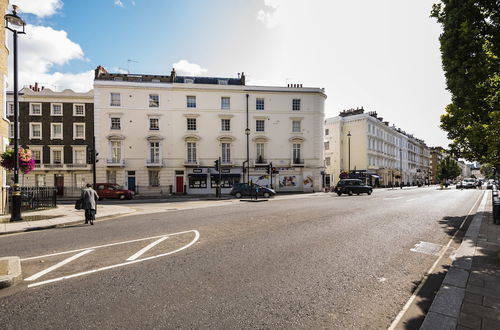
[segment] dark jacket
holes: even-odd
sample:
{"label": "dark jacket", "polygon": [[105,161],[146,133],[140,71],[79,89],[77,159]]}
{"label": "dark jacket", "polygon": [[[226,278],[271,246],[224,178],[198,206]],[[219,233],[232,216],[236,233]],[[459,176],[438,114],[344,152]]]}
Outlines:
{"label": "dark jacket", "polygon": [[89,209],[96,210],[96,207],[97,201],[99,197],[96,191],[90,187],[89,188],[83,189],[82,192],[81,196],[82,202],[82,208],[85,209]]}

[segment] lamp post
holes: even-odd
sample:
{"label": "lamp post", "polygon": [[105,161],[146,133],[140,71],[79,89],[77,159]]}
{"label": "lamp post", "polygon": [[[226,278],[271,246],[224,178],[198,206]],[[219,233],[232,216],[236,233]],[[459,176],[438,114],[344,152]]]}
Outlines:
{"label": "lamp post", "polygon": [[4,16],[5,20],[5,27],[13,33],[13,67],[14,109],[14,127],[13,131],[14,135],[14,182],[12,186],[12,205],[10,222],[22,220],[21,213],[21,193],[19,183],[19,142],[18,138],[19,130],[19,115],[18,92],[18,77],[17,40],[18,34],[25,34],[25,21],[17,15],[17,6],[13,5],[13,9],[11,14],[7,14]]}
{"label": "lamp post", "polygon": [[250,172],[249,157],[249,137],[250,133],[249,124],[249,94],[246,94],[246,127],[245,131],[246,139],[246,161],[247,171],[246,169],[247,175],[247,182],[245,183],[249,184],[250,182],[250,175],[249,170]]}
{"label": "lamp post", "polygon": [[403,182],[404,180],[402,166],[402,148],[399,149],[400,157],[400,177],[401,175],[400,182],[400,189],[404,188],[403,187]]}
{"label": "lamp post", "polygon": [[348,139],[348,172],[350,175],[350,153],[351,155],[350,140],[352,135],[351,134],[349,130],[347,135]]}

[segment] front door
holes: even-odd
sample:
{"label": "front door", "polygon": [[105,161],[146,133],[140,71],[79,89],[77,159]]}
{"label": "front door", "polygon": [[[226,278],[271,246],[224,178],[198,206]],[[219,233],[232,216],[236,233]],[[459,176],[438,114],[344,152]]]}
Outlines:
{"label": "front door", "polygon": [[57,192],[57,195],[61,195],[60,196],[64,194],[64,176],[62,175],[56,175],[58,174],[54,175],[54,184],[56,188]]}
{"label": "front door", "polygon": [[134,177],[130,177],[129,175],[128,180],[128,190],[131,190],[135,192],[136,186],[135,179],[135,175]]}
{"label": "front door", "polygon": [[184,189],[183,176],[177,176],[176,179],[176,193],[184,193]]}

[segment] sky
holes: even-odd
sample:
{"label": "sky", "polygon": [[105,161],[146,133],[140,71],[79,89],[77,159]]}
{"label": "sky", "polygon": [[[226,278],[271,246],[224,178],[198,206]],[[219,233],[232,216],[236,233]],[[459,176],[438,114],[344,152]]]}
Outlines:
{"label": "sky", "polygon": [[[39,83],[50,89],[59,91],[68,88],[78,91],[86,91],[92,88],[94,67],[101,65],[111,72],[127,72],[141,74],[169,74],[173,66],[180,75],[196,75],[220,77],[237,77],[238,72],[245,72],[248,85],[285,86],[290,83],[324,88],[328,98],[325,103],[326,118],[336,116],[344,109],[362,107],[367,111],[375,111],[387,121],[423,140],[430,146],[447,146],[446,133],[439,128],[439,118],[451,98],[446,88],[439,47],[440,26],[429,16],[434,0],[161,0],[9,0],[19,6],[19,13],[27,22],[26,35],[19,35],[19,86]],[[8,78],[12,79],[12,68]]]}

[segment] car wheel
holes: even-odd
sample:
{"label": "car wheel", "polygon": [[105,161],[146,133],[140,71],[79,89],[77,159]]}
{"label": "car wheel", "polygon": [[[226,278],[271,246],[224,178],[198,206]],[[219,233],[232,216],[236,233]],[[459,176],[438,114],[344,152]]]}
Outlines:
{"label": "car wheel", "polygon": [[122,194],[122,195],[119,196],[120,201],[121,200],[123,200],[127,197],[126,196]]}
{"label": "car wheel", "polygon": [[131,195],[127,197],[128,200],[132,200],[133,198],[133,196]]}
{"label": "car wheel", "polygon": [[238,191],[235,195],[235,197],[239,199],[240,198],[242,197],[242,194],[239,192]]}
{"label": "car wheel", "polygon": [[270,196],[269,192],[264,192],[263,196],[265,197],[263,198],[269,198]]}
{"label": "car wheel", "polygon": [[353,193],[350,189],[348,192],[349,197],[350,196],[354,195],[353,194]]}
{"label": "car wheel", "polygon": [[371,195],[372,191],[370,190],[368,190],[367,193],[369,195]]}
{"label": "car wheel", "polygon": [[341,192],[337,192],[337,195],[340,196],[343,194]]}
{"label": "car wheel", "polygon": [[359,193],[355,193],[359,196],[361,194]]}

